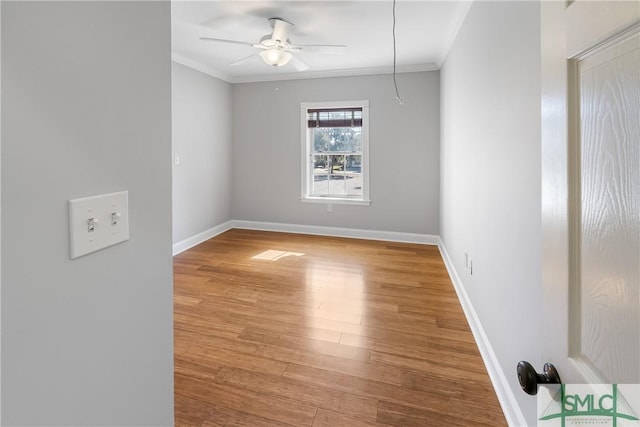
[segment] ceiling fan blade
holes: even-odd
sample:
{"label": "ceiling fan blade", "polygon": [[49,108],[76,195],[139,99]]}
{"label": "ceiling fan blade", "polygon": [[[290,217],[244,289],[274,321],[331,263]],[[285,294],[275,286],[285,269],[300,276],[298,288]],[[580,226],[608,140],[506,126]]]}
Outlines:
{"label": "ceiling fan blade", "polygon": [[207,41],[221,42],[225,43],[236,44],[245,45],[249,46],[254,47],[254,44],[252,43],[240,41],[224,39],[213,38],[209,37],[200,37],[200,40]]}
{"label": "ceiling fan blade", "polygon": [[330,45],[316,44],[313,44],[309,45],[293,45],[290,47],[295,48],[326,48],[346,48],[349,46],[345,45]]}
{"label": "ceiling fan blade", "polygon": [[289,62],[298,71],[306,71],[310,67],[294,56],[292,56]]}
{"label": "ceiling fan blade", "polygon": [[325,54],[331,54],[336,55],[345,53],[347,46],[345,45],[296,45],[291,47],[293,47],[305,52]]}
{"label": "ceiling fan blade", "polygon": [[279,18],[270,18],[269,21],[273,28],[273,32],[271,38],[273,41],[278,40],[285,43],[288,39],[288,35],[291,28],[294,24],[290,23]]}
{"label": "ceiling fan blade", "polygon": [[230,64],[230,66],[235,66],[240,65],[248,61],[252,58],[259,55],[259,53],[254,53],[256,54],[253,54],[238,60]]}
{"label": "ceiling fan blade", "polygon": [[330,55],[340,55],[346,52],[345,48],[348,47],[345,45],[291,45],[288,50],[299,52],[312,53]]}

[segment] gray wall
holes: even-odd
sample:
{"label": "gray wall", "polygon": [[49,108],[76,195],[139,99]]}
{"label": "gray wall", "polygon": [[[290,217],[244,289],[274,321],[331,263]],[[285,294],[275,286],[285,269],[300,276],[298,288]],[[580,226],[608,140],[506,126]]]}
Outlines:
{"label": "gray wall", "polygon": [[[143,425],[164,426],[173,424],[172,280],[171,233],[171,135],[170,2],[2,2],[2,268],[2,425]],[[130,241],[75,260],[69,260],[68,199],[120,190],[129,190]]]}
{"label": "gray wall", "polygon": [[[430,234],[439,234],[439,72],[432,72],[398,74],[398,83],[405,105],[399,105],[395,98],[391,75],[382,75],[238,84],[233,84],[233,129],[232,218],[238,220],[248,220]],[[301,154],[300,103],[307,101],[370,100],[370,186],[371,206],[334,205],[330,214],[324,204],[301,203]]]}
{"label": "gray wall", "polygon": [[179,157],[179,164],[173,166],[173,242],[176,243],[221,224],[231,219],[231,85],[208,75],[176,63],[172,63],[172,133],[173,155]]}
{"label": "gray wall", "polygon": [[[1,59],[2,57],[1,53],[2,49],[2,36],[1,38],[2,32],[2,8],[0,3],[0,101],[1,101],[2,87],[1,83],[2,81],[2,63]],[[2,360],[1,356],[2,352],[2,342],[1,338],[0,338],[0,425],[2,424],[2,413],[1,409],[2,407],[1,403],[2,399],[1,390],[2,379],[1,372]],[[2,258],[1,253],[1,249],[2,245],[0,243],[0,336],[1,337],[2,325],[1,318],[2,285],[1,264]],[[0,152],[1,152],[2,140],[2,123],[1,102],[0,103]],[[1,197],[1,153],[0,154],[0,199]],[[1,243],[1,202],[0,204],[0,241]]]}
{"label": "gray wall", "polygon": [[[441,70],[442,129],[441,156],[441,236],[485,329],[505,375],[530,424],[535,425],[535,400],[520,391],[514,369],[519,360],[528,360],[540,368],[541,335],[541,214],[540,119],[539,5],[532,2],[474,2],[449,54]],[[463,263],[465,250],[473,260],[473,275],[467,274]]]}

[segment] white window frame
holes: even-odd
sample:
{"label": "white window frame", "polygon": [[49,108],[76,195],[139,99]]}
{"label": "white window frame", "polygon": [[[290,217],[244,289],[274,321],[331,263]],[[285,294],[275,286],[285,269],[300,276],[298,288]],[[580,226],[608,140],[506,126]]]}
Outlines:
{"label": "white window frame", "polygon": [[[369,162],[369,100],[359,101],[317,102],[302,102],[300,108],[301,114],[301,141],[302,145],[301,172],[301,178],[302,192],[301,201],[307,203],[343,204],[358,205],[370,205]],[[308,109],[336,108],[351,108],[355,107],[362,108],[362,183],[363,191],[361,197],[347,196],[343,197],[327,196],[318,196],[312,195],[312,188],[313,166],[310,133],[308,127]]]}

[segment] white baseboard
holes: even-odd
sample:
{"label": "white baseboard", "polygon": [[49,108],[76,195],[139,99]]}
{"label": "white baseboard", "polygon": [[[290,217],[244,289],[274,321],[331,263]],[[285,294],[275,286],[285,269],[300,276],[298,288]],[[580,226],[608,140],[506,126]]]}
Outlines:
{"label": "white baseboard", "polygon": [[438,246],[461,305],[479,350],[507,422],[509,426],[526,426],[527,423],[523,413],[508,382],[487,336],[462,282],[446,249],[442,241],[439,239]]}
{"label": "white baseboard", "polygon": [[440,241],[438,236],[425,234],[357,229],[336,227],[316,226],[266,222],[236,220],[232,220],[232,228],[293,233],[315,235],[338,237],[355,238],[370,240],[377,240],[410,243],[437,245]]}
{"label": "white baseboard", "polygon": [[232,228],[232,221],[227,221],[227,222],[211,228],[174,244],[173,245],[173,254],[174,256],[203,242],[224,232]]}

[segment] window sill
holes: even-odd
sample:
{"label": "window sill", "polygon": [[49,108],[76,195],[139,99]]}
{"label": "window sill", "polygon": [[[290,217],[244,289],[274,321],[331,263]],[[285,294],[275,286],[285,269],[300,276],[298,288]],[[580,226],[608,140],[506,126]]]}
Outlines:
{"label": "window sill", "polygon": [[363,206],[367,206],[371,205],[371,200],[351,199],[338,198],[324,197],[303,197],[300,199],[302,203],[330,204],[358,205]]}

